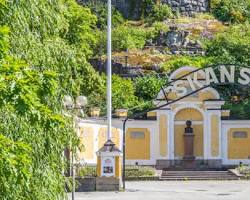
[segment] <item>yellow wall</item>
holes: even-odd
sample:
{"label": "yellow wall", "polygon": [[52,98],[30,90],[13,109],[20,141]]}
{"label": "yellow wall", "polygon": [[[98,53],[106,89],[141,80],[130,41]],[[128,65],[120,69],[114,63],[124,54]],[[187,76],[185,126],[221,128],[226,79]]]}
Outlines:
{"label": "yellow wall", "polygon": [[216,99],[216,96],[211,92],[207,91],[205,92],[200,92],[199,95],[199,99],[203,101],[206,100]]}
{"label": "yellow wall", "polygon": [[122,173],[121,166],[121,157],[117,156],[115,158],[115,177],[117,178],[121,177]]}
{"label": "yellow wall", "polygon": [[[250,128],[233,128],[228,131],[228,158],[231,159],[249,159],[250,153]],[[236,131],[243,131],[247,132],[248,136],[247,138],[233,138],[233,132]]]}
{"label": "yellow wall", "polygon": [[168,134],[167,129],[167,115],[161,115],[159,121],[160,121],[159,126],[159,130],[160,130],[159,134],[160,150],[160,155],[163,156],[167,156],[167,138]]}
{"label": "yellow wall", "polygon": [[[98,148],[99,150],[102,146],[103,148],[104,143],[107,141],[107,129],[108,128],[104,127],[99,129],[98,138]],[[112,128],[112,136],[111,138],[112,140],[116,145],[118,148],[120,145],[120,137],[119,130],[116,128]]]}
{"label": "yellow wall", "polygon": [[158,114],[155,112],[148,112],[147,115],[147,117],[154,117]]}
{"label": "yellow wall", "polygon": [[217,115],[212,115],[211,118],[211,155],[215,157],[219,155],[219,119]]}
{"label": "yellow wall", "polygon": [[79,157],[82,159],[93,159],[94,157],[94,132],[92,127],[85,127],[80,129],[80,140],[81,144],[85,147],[84,148],[82,152],[81,151]]}
{"label": "yellow wall", "polygon": [[[184,132],[186,125],[175,125],[175,136],[174,138],[175,142],[174,147],[175,145],[175,156],[178,157],[183,157],[184,155]],[[203,125],[192,125],[194,133],[194,155],[198,157],[202,157],[203,155],[203,145],[204,147],[203,138]]]}
{"label": "yellow wall", "polygon": [[198,111],[194,109],[190,108],[186,108],[181,110],[176,114],[175,119],[177,121],[185,121],[189,120],[194,121],[202,121],[203,119],[203,118],[202,114]]}
{"label": "yellow wall", "polygon": [[[150,158],[150,133],[148,129],[144,128],[129,128],[126,133],[126,159],[133,160],[149,160]],[[145,136],[144,138],[131,138],[131,132],[134,132],[132,131],[144,132]]]}
{"label": "yellow wall", "polygon": [[101,177],[101,158],[99,155],[97,158],[97,163],[96,172],[98,177]]}

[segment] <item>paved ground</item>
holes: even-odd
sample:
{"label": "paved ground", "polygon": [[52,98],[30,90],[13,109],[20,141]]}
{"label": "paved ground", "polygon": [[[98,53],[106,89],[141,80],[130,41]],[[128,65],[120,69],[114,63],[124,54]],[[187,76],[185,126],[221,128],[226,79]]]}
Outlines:
{"label": "paved ground", "polygon": [[154,182],[127,182],[127,190],[124,192],[103,192],[81,193],[76,193],[76,200],[250,200],[250,181],[199,181],[177,182],[156,181]]}

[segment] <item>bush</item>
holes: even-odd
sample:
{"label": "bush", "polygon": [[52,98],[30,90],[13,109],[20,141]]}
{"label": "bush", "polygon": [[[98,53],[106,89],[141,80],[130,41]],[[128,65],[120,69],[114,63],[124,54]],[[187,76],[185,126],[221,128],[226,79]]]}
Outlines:
{"label": "bush", "polygon": [[128,177],[151,177],[155,176],[156,172],[155,174],[155,169],[151,167],[147,167],[135,166],[129,166],[131,167],[126,167],[125,170],[125,176]]}
{"label": "bush", "polygon": [[83,167],[78,169],[77,171],[77,175],[80,177],[95,177],[96,175],[96,166],[87,166],[87,165]]}
{"label": "bush", "polygon": [[147,76],[136,78],[135,81],[135,93],[137,97],[145,101],[150,101],[154,99],[160,91],[162,85],[163,86],[166,82],[167,81],[158,77],[154,74],[152,74]]}
{"label": "bush", "polygon": [[242,174],[247,177],[250,177],[250,166],[246,166],[242,165],[243,166],[239,166],[237,169],[240,174]]}
{"label": "bush", "polygon": [[[129,79],[124,79],[120,77],[117,75],[112,75],[112,106],[113,110],[124,108],[124,109],[128,109],[133,107],[138,104],[138,99],[135,95],[135,89],[133,85],[133,82]],[[101,114],[105,115],[106,111],[106,87],[104,86],[101,93],[93,93],[88,97],[89,103],[89,105],[94,106],[101,108]],[[105,80],[106,78],[107,77],[102,78]]]}
{"label": "bush", "polygon": [[226,22],[237,23],[241,23],[246,21],[250,19],[250,0],[212,0],[211,3],[211,10],[214,15],[220,20]]}
{"label": "bush", "polygon": [[212,62],[212,58],[200,56],[193,57],[195,56],[174,56],[168,61],[161,66],[163,71],[170,72],[175,70],[181,67],[185,66],[202,67],[206,65],[211,63]]}
{"label": "bush", "polygon": [[155,4],[153,7],[153,8],[149,16],[146,20],[147,21],[150,23],[152,23],[156,21],[163,21],[167,19],[172,18],[174,16],[172,10],[168,5],[164,4]]}
{"label": "bush", "polygon": [[134,27],[123,25],[118,27],[113,30],[113,39],[112,37],[113,48],[115,51],[119,51],[129,49],[140,49],[144,47],[146,42],[147,37],[147,33],[146,30],[138,27]]}
{"label": "bush", "polygon": [[207,42],[206,44],[206,48],[208,56],[212,56],[216,58],[216,62],[224,63],[228,63],[232,64],[233,63],[244,64],[249,65],[250,63],[250,56],[249,58],[250,52],[250,25],[247,23],[241,25],[233,26],[226,32],[218,34],[214,39]]}

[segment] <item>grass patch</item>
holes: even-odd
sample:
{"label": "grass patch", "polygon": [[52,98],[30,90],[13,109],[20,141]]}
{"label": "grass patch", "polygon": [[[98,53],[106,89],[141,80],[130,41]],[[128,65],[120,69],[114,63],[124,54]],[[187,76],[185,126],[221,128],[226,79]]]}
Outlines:
{"label": "grass patch", "polygon": [[154,177],[156,174],[155,169],[151,167],[134,166],[127,166],[125,172],[126,177]]}

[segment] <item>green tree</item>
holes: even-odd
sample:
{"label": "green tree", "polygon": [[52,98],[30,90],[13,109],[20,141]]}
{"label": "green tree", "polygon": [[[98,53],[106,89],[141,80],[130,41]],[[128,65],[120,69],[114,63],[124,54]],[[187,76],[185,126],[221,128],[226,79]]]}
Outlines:
{"label": "green tree", "polygon": [[250,19],[250,0],[212,0],[210,4],[212,13],[220,20],[226,22],[237,23],[241,23],[246,21]]}
{"label": "green tree", "polygon": [[166,85],[167,80],[163,79],[165,78],[160,78],[155,74],[149,74],[151,75],[140,77],[135,79],[135,93],[137,97],[144,101],[151,101],[155,99],[157,95],[160,91],[162,86]]}
{"label": "green tree", "polygon": [[15,142],[4,136],[0,133],[0,176],[0,199],[29,199],[29,187],[31,183],[31,159],[30,157],[32,153],[32,149],[26,144],[22,142]]}
{"label": "green tree", "polygon": [[231,64],[233,63],[250,65],[250,57],[249,59],[250,52],[250,25],[247,23],[244,24],[230,27],[231,28],[227,31],[223,33],[217,34],[215,38],[213,40],[209,40],[206,44],[206,47],[207,55],[215,58],[215,62],[225,63],[229,63]]}
{"label": "green tree", "polygon": [[19,0],[21,1],[9,0],[1,10],[1,24],[10,26],[10,51],[12,55],[23,60],[29,65],[40,71],[47,70],[54,70],[60,78],[61,92],[75,95],[81,93],[88,95],[94,90],[99,90],[101,82],[100,78],[86,60],[92,55],[97,43],[97,39],[95,35],[95,29],[96,17],[91,13],[89,9],[79,5],[73,0],[53,0],[49,1],[43,0]]}
{"label": "green tree", "polygon": [[160,22],[168,19],[173,17],[174,16],[172,10],[168,5],[164,4],[155,4],[153,7],[153,8],[149,15],[146,19],[149,23],[152,23],[158,21]]}
{"label": "green tree", "polygon": [[[117,75],[112,75],[112,108],[114,112],[117,109],[129,109],[133,107],[138,105],[138,99],[135,95],[135,89],[133,85],[133,82],[129,79],[124,79],[120,77]],[[101,108],[102,114],[105,115],[106,111],[106,84],[105,84],[102,89],[102,93],[98,93],[96,92],[91,94],[89,98],[90,105],[95,106]],[[105,80],[106,78],[107,77],[102,78]]]}

